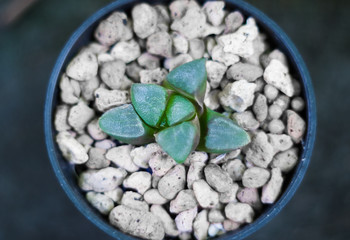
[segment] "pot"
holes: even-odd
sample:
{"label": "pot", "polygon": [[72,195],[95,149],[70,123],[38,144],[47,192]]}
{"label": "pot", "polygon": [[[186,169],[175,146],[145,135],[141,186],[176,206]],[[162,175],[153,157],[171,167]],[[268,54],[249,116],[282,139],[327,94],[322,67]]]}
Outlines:
{"label": "pot", "polygon": [[[66,44],[58,58],[51,75],[48,86],[46,97],[44,117],[45,137],[48,154],[55,174],[60,184],[72,202],[80,211],[85,216],[94,224],[113,238],[126,240],[135,238],[124,233],[111,226],[106,218],[105,218],[87,202],[83,193],[78,186],[74,167],[64,159],[55,141],[56,132],[53,125],[53,117],[59,99],[58,95],[59,89],[58,84],[60,75],[63,71],[69,62],[82,47],[90,42],[93,36],[93,31],[101,20],[105,18],[112,12],[118,10],[127,11],[131,9],[134,4],[148,1],[130,0],[118,0],[99,10],[85,21],[73,34]],[[288,37],[277,24],[256,8],[241,0],[226,0],[226,7],[237,9],[247,16],[251,16],[255,18],[260,29],[264,32],[268,34],[270,42],[285,53],[289,60],[291,72],[302,82],[303,95],[306,100],[306,110],[305,115],[307,126],[306,135],[302,144],[302,150],[299,163],[295,168],[288,176],[285,181],[283,193],[277,202],[265,208],[263,213],[252,223],[245,226],[235,231],[229,232],[219,237],[221,239],[243,239],[256,231],[266,224],[279,213],[290,200],[298,188],[305,174],[309,164],[315,140],[316,130],[316,107],[313,87],[311,81],[307,68],[297,49]],[[150,1],[152,4],[161,2],[167,5],[170,1],[163,1]]]}

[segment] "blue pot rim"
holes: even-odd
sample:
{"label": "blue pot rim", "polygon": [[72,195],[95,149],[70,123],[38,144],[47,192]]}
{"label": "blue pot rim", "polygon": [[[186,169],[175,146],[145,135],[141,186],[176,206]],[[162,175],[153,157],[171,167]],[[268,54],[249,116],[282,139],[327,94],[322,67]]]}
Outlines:
{"label": "blue pot rim", "polygon": [[[281,29],[278,25],[259,10],[247,3],[241,0],[226,0],[225,2],[229,3],[235,6],[240,10],[255,18],[259,24],[274,34],[274,40],[285,47],[289,54],[290,60],[295,62],[296,69],[299,73],[302,81],[307,102],[307,129],[305,141],[302,142],[303,148],[303,152],[294,174],[287,188],[277,202],[272,205],[253,222],[236,231],[220,236],[219,239],[242,239],[252,234],[266,224],[281,211],[282,208],[289,202],[299,186],[305,174],[309,164],[315,141],[317,120],[316,113],[316,102],[310,75],[309,74],[306,65],[298,51],[290,39]],[[53,99],[58,79],[65,61],[73,46],[81,35],[93,24],[98,21],[109,13],[127,4],[136,3],[138,0],[118,0],[104,7],[95,13],[90,17],[75,31],[66,44],[60,54],[53,69],[48,85],[45,104],[44,117],[44,126],[45,138],[48,154],[55,174],[58,179],[61,186],[64,190],[69,198],[82,214],[101,229],[112,237],[119,239],[136,239],[116,229],[98,217],[96,212],[87,204],[81,201],[73,187],[69,183],[58,162],[58,157],[55,151],[55,142],[53,134],[53,122],[52,117],[54,110]]]}

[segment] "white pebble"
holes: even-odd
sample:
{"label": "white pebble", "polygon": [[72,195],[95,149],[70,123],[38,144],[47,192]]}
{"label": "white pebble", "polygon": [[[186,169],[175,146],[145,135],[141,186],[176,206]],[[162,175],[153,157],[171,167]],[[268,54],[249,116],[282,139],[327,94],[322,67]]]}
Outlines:
{"label": "white pebble", "polygon": [[139,193],[143,195],[147,190],[151,188],[151,174],[147,172],[141,171],[139,172],[137,172],[133,173],[124,180],[123,185],[124,188],[129,188],[135,190]]}
{"label": "white pebble", "polygon": [[292,138],[295,143],[299,143],[302,139],[306,130],[306,124],[303,118],[302,118],[295,112],[291,110],[287,110],[287,131],[288,135],[292,137]]}
{"label": "white pebble", "polygon": [[111,54],[114,58],[119,59],[126,63],[129,63],[135,60],[141,55],[141,51],[140,47],[136,41],[135,40],[131,40],[129,41],[122,41],[117,43],[111,50]]}
{"label": "white pebble", "polygon": [[110,165],[110,161],[105,158],[106,149],[94,148],[90,148],[89,153],[88,151],[89,156],[89,160],[86,162],[86,166],[91,169],[99,169],[108,167]]}
{"label": "white pebble", "polygon": [[96,141],[94,145],[94,147],[98,148],[105,149],[107,150],[116,146],[115,142],[109,139],[107,139],[100,141]]}
{"label": "white pebble", "polygon": [[280,106],[276,104],[272,104],[269,108],[269,110],[268,110],[270,118],[274,119],[278,119],[282,116],[283,112]]}
{"label": "white pebble", "polygon": [[274,119],[269,122],[268,127],[269,132],[275,134],[279,134],[283,133],[284,129],[285,129],[285,125],[284,124],[281,120],[277,119]]}
{"label": "white pebble", "polygon": [[190,189],[192,189],[192,186],[194,182],[200,179],[203,179],[204,177],[203,170],[206,164],[201,162],[192,162],[190,166],[187,175],[187,187]]}
{"label": "white pebble", "polygon": [[140,168],[134,164],[131,158],[130,154],[132,147],[132,145],[123,145],[121,146],[115,147],[108,150],[106,154],[106,158],[111,161],[118,166],[128,171],[129,172],[136,172]]}
{"label": "white pebble", "polygon": [[108,167],[100,170],[88,170],[82,173],[79,178],[79,185],[82,190],[87,191],[94,190],[92,191],[99,192],[104,192],[113,190],[119,186],[120,186],[127,174],[125,170],[121,168]]}
{"label": "white pebble", "polygon": [[68,65],[66,70],[66,74],[70,77],[74,79],[74,80],[83,81],[89,80],[97,75],[98,67],[98,63],[95,54],[85,51],[83,51],[77,54]]}
{"label": "white pebble", "polygon": [[99,88],[94,92],[95,98],[95,103],[98,110],[102,112],[106,111],[114,107],[120,106],[131,102],[130,96],[128,91],[124,90],[108,90],[103,88]]}
{"label": "white pebble", "polygon": [[225,211],[226,217],[235,222],[240,223],[250,223],[253,221],[254,215],[254,211],[252,207],[248,204],[244,203],[230,203],[225,207]]}
{"label": "white pebble", "polygon": [[62,131],[61,133],[60,131],[56,137],[56,140],[61,151],[64,157],[69,161],[75,164],[82,164],[88,161],[89,156],[88,155],[85,148],[68,132],[66,131]]}
{"label": "white pebble", "polygon": [[262,192],[261,201],[265,204],[271,204],[275,202],[280,194],[283,183],[283,179],[281,171],[279,168],[273,168],[271,171],[271,178],[269,182],[263,187]]}
{"label": "white pebble", "polygon": [[95,115],[94,110],[89,107],[85,102],[81,101],[78,104],[72,107],[71,108],[69,112],[68,121],[69,125],[73,127],[78,133],[81,133],[87,125],[94,117]]}
{"label": "white pebble", "polygon": [[250,111],[244,111],[246,112],[238,113],[234,113],[232,116],[232,118],[236,120],[238,125],[243,128],[243,129],[252,131],[258,129],[259,125],[260,125],[258,121],[255,118],[252,112]]}
{"label": "white pebble", "polygon": [[114,203],[112,199],[107,196],[100,193],[90,192],[89,192],[86,194],[86,198],[91,205],[104,215],[107,215],[114,207]]}
{"label": "white pebble", "polygon": [[238,62],[239,62],[240,58],[235,54],[227,52],[224,51],[222,46],[221,45],[217,45],[213,47],[211,54],[213,60],[216,61],[220,62],[224,64],[228,67]]}
{"label": "white pebble", "polygon": [[240,159],[232,159],[234,160],[230,160],[222,166],[223,170],[225,170],[229,175],[232,179],[234,181],[240,181],[246,168],[245,166]]}
{"label": "white pebble", "polygon": [[226,75],[228,79],[241,80],[243,79],[252,82],[256,80],[263,75],[263,69],[259,66],[253,65],[253,64],[238,62],[230,67],[227,71]]}
{"label": "white pebble", "polygon": [[120,187],[116,187],[118,188],[108,191],[104,192],[103,194],[109,197],[110,198],[116,203],[120,204],[121,202],[122,197],[124,193],[124,192]]}
{"label": "white pebble", "polygon": [[160,59],[157,57],[148,53],[144,53],[140,55],[137,60],[138,64],[142,67],[144,67],[149,70],[153,70],[154,69],[159,68],[160,64]]}
{"label": "white pebble", "polygon": [[239,11],[235,11],[228,14],[225,19],[225,30],[224,34],[227,34],[235,32],[243,23],[244,21],[244,17]]}
{"label": "white pebble", "polygon": [[262,208],[262,204],[260,198],[259,193],[257,188],[243,188],[239,190],[237,194],[237,198],[240,202],[249,204],[249,205],[253,207],[254,209],[259,210]]}
{"label": "white pebble", "polygon": [[256,25],[255,20],[251,18],[249,18],[246,24],[240,27],[236,32],[229,34],[223,35],[218,38],[218,42],[224,47],[224,52],[227,52],[235,54],[245,58],[250,56],[254,54],[254,50],[253,43],[254,39],[258,36],[258,29]]}
{"label": "white pebble", "polygon": [[205,50],[205,44],[203,40],[201,39],[195,38],[197,39],[191,39],[189,42],[189,53],[192,57],[194,59],[198,59],[203,57]]}
{"label": "white pebble", "polygon": [[211,91],[205,96],[204,103],[206,106],[212,110],[216,110],[217,109],[220,107],[220,104],[218,96],[220,92],[219,90],[214,90],[212,91]]}
{"label": "white pebble", "polygon": [[252,109],[255,115],[257,120],[260,122],[264,122],[268,115],[268,109],[267,100],[265,96],[261,94],[258,94],[255,99],[255,101]]}
{"label": "white pebble", "polygon": [[131,150],[130,155],[134,163],[141,168],[148,168],[149,166],[149,160],[151,159],[152,155],[159,151],[162,151],[160,146],[156,143],[152,143],[145,146],[135,147],[135,148]]}
{"label": "white pebble", "polygon": [[109,220],[112,225],[116,227],[122,231],[137,237],[154,240],[159,240],[163,239],[165,234],[163,225],[160,219],[153,214],[149,212],[141,211],[133,209],[123,205],[119,205],[112,210],[109,216]]}
{"label": "white pebble", "polygon": [[194,230],[192,229],[193,221],[196,217],[198,210],[196,206],[195,208],[184,211],[180,213],[176,216],[175,221],[177,228],[180,232],[191,232]]}
{"label": "white pebble", "polygon": [[208,230],[210,223],[209,225],[208,216],[208,210],[203,209],[202,211],[198,213],[193,223],[193,228],[194,236],[195,236],[197,240],[206,240],[207,238]]}
{"label": "white pebble", "polygon": [[189,46],[188,40],[182,35],[176,32],[174,32],[171,34],[174,50],[176,55],[177,54],[184,54],[188,52]]}
{"label": "white pebble", "polygon": [[225,4],[225,2],[223,1],[208,1],[210,2],[206,2],[203,7],[210,23],[214,26],[219,26],[223,21],[225,14],[224,10]]}
{"label": "white pebble", "polygon": [[156,10],[151,6],[149,4],[143,3],[135,6],[132,10],[133,27],[134,31],[139,38],[144,39],[146,38],[155,32],[157,28],[157,22],[158,18]]}
{"label": "white pebble", "polygon": [[299,158],[298,153],[298,149],[296,148],[292,148],[290,149],[279,153],[275,155],[271,165],[271,167],[281,169],[281,171],[287,173],[291,171],[295,166],[297,163]]}
{"label": "white pebble", "polygon": [[179,235],[179,230],[178,232],[177,227],[174,220],[173,220],[169,214],[162,206],[158,205],[153,205],[150,210],[151,212],[152,213],[160,219],[164,227],[165,233],[166,234],[172,237],[175,237]]}
{"label": "white pebble", "polygon": [[157,55],[164,57],[171,57],[172,53],[172,39],[168,32],[162,31],[161,32],[157,32],[148,37],[147,42],[147,51],[152,54]]}
{"label": "white pebble", "polygon": [[130,191],[126,191],[122,197],[121,202],[121,204],[136,210],[145,211],[145,212],[149,211],[149,207],[148,205],[143,199],[142,195],[138,193]]}
{"label": "white pebble", "polygon": [[256,167],[251,167],[244,172],[242,179],[242,183],[244,187],[251,188],[258,188],[263,186],[268,181],[270,177],[270,173],[267,169]]}
{"label": "white pebble", "polygon": [[304,110],[305,106],[305,102],[301,97],[297,97],[293,99],[292,98],[291,105],[292,109],[297,112],[299,112],[303,110]]}
{"label": "white pebble", "polygon": [[290,136],[285,134],[268,134],[268,139],[273,147],[274,156],[276,153],[284,151],[292,147],[293,146],[293,142]]}
{"label": "white pebble", "polygon": [[205,180],[201,179],[199,180],[198,180],[193,183],[193,187],[194,193],[198,202],[201,207],[206,208],[212,208],[216,206],[218,204],[219,200],[219,194],[216,192],[209,186]]}
{"label": "white pebble", "polygon": [[220,193],[219,200],[222,203],[236,202],[236,195],[239,188],[238,184],[237,183],[233,183],[231,188],[228,191]]}
{"label": "white pebble", "polygon": [[89,134],[93,139],[98,140],[102,140],[107,138],[107,134],[104,132],[102,130],[99,126],[99,122],[98,119],[94,119],[94,120],[90,122],[87,126],[87,130]]}
{"label": "white pebble", "polygon": [[193,58],[188,54],[180,54],[174,57],[168,58],[164,61],[164,67],[170,71],[177,67],[193,60]]}
{"label": "white pebble", "polygon": [[90,101],[94,100],[94,94],[95,90],[99,87],[100,83],[100,79],[98,75],[87,81],[84,81],[80,82],[81,94],[85,100]]}
{"label": "white pebble", "polygon": [[267,83],[272,85],[288,96],[290,97],[294,95],[294,87],[292,83],[292,79],[289,73],[289,72],[288,68],[279,61],[274,59],[270,62],[270,63],[266,68],[264,72],[264,79]]}
{"label": "white pebble", "polygon": [[228,173],[224,171],[221,167],[216,164],[211,163],[206,166],[204,170],[205,176],[207,182],[212,188],[218,192],[227,192],[231,187],[232,189],[233,182]]}
{"label": "white pebble", "polygon": [[226,231],[233,231],[239,228],[240,226],[240,224],[228,219],[227,219],[223,222],[223,226]]}
{"label": "white pebble", "polygon": [[149,70],[141,70],[139,74],[140,74],[140,82],[146,84],[162,84],[162,83],[167,75],[168,73],[165,69],[161,68],[155,68],[157,69]]}
{"label": "white pebble", "polygon": [[206,61],[206,68],[207,72],[208,80],[212,88],[218,88],[220,85],[220,83],[227,69],[227,68],[225,65],[225,64],[213,61]]}
{"label": "white pebble", "polygon": [[107,62],[102,65],[100,69],[100,75],[101,79],[109,88],[113,89],[124,90],[129,89],[132,83],[131,81],[126,78],[125,79],[124,73],[125,75],[126,66],[124,62],[120,60],[114,60],[116,61]]}
{"label": "white pebble", "polygon": [[188,39],[192,39],[202,37],[204,33],[206,25],[206,17],[204,13],[199,9],[195,7],[192,7],[187,10],[184,16],[180,19],[175,19],[173,23],[171,25],[171,29],[180,33]]}
{"label": "white pebble", "polygon": [[156,189],[151,189],[147,191],[146,191],[143,196],[145,201],[149,204],[154,204],[161,205],[167,203],[169,200],[160,195],[159,191]]}
{"label": "white pebble", "polygon": [[95,31],[95,38],[102,44],[106,46],[110,46],[117,42],[117,41],[124,40],[128,40],[132,38],[132,31],[128,23],[129,23],[126,14],[122,12],[113,12],[109,17],[104,20],[101,21]]}
{"label": "white pebble", "polygon": [[64,103],[69,104],[75,104],[79,102],[80,94],[81,90],[80,92],[79,84],[78,82],[72,79],[68,79],[70,78],[65,74],[63,74],[60,80],[59,86],[61,91],[60,94],[61,99]]}
{"label": "white pebble", "polygon": [[264,94],[266,97],[270,102],[275,100],[277,97],[279,92],[278,89],[273,86],[269,84],[266,84],[264,88]]}
{"label": "white pebble", "polygon": [[160,176],[164,176],[172,167],[176,165],[176,163],[174,159],[169,156],[169,155],[162,151],[158,151],[151,156],[149,161],[149,165],[151,168],[154,175]]}
{"label": "white pebble", "polygon": [[165,198],[171,200],[176,196],[178,192],[179,192],[185,188],[186,180],[186,171],[184,166],[182,165],[176,165],[171,169],[159,180],[158,185],[158,189],[160,194]]}
{"label": "white pebble", "polygon": [[224,107],[228,107],[238,112],[242,112],[244,111],[253,104],[254,98],[254,90],[256,86],[256,84],[254,83],[250,83],[245,80],[238,80],[240,81],[236,81],[233,83],[229,83],[219,95],[219,98],[221,103]]}
{"label": "white pebble", "polygon": [[62,105],[57,106],[55,114],[55,117],[54,122],[55,128],[58,132],[65,131],[69,130],[71,128],[68,124],[67,120],[68,116],[69,108],[67,105],[62,104]]}
{"label": "white pebble", "polygon": [[197,206],[197,201],[195,197],[194,193],[192,190],[186,189],[188,190],[183,190],[179,192],[175,199],[170,202],[170,207],[169,211],[172,213],[176,213],[176,214],[193,208]]}

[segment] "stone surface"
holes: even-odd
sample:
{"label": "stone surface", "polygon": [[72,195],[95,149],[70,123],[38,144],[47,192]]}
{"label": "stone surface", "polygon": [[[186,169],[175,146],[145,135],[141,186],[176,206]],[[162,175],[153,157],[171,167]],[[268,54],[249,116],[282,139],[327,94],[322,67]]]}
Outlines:
{"label": "stone surface", "polygon": [[257,84],[247,82],[246,80],[240,80],[233,83],[231,83],[227,84],[223,91],[219,94],[219,98],[222,105],[231,109],[232,110],[239,112],[243,112],[244,111],[253,104],[254,98],[254,92],[256,85]]}
{"label": "stone surface", "polygon": [[241,203],[230,203],[225,207],[225,211],[226,217],[235,222],[240,223],[250,223],[253,221],[254,215],[254,211],[250,205],[249,204]]}
{"label": "stone surface", "polygon": [[80,186],[82,190],[87,191],[94,190],[92,191],[99,192],[104,192],[109,191],[115,189],[122,184],[123,181],[127,174],[125,170],[121,168],[108,167],[100,170],[88,170],[79,175],[79,186]]}
{"label": "stone surface", "polygon": [[171,169],[159,180],[158,185],[158,189],[160,194],[165,198],[170,200],[174,198],[178,192],[185,188],[186,180],[186,174],[185,167],[182,165],[176,165]]}
{"label": "stone surface", "polygon": [[109,216],[110,223],[121,230],[134,236],[148,239],[159,240],[163,239],[165,234],[163,225],[161,221],[152,213],[143,211],[135,210],[126,206],[120,205],[112,210]]}
{"label": "stone surface", "polygon": [[135,172],[140,168],[134,164],[131,158],[130,154],[132,147],[131,145],[123,145],[121,146],[120,146],[109,149],[107,153],[106,154],[106,158],[111,161],[118,166],[122,168],[123,168],[129,172]]}
{"label": "stone surface", "polygon": [[255,167],[250,167],[252,168],[248,168],[244,173],[242,179],[242,183],[244,187],[251,188],[258,188],[263,186],[269,180],[270,176],[270,172],[267,170],[263,168]]}
{"label": "stone surface", "polygon": [[124,188],[130,188],[135,190],[139,193],[143,195],[151,186],[151,174],[147,172],[141,171],[139,172],[137,172],[133,173],[124,180],[123,185]]}
{"label": "stone surface", "polygon": [[221,169],[221,167],[215,164],[208,164],[204,169],[205,177],[207,181],[207,182],[212,188],[218,192],[227,192],[231,187],[232,189],[233,182],[228,173]]}
{"label": "stone surface", "polygon": [[198,180],[193,183],[193,187],[194,193],[198,202],[201,207],[206,208],[213,208],[219,201],[219,194],[212,189],[206,182],[205,180],[201,179],[199,180]]}

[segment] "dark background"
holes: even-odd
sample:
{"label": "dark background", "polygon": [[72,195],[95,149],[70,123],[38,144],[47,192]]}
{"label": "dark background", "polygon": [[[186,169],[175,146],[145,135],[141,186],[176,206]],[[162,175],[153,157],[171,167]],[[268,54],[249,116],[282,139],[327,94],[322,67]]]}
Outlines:
{"label": "dark background", "polygon": [[[62,47],[71,34],[87,17],[110,1],[104,0],[86,0],[82,1],[62,0],[37,1],[16,23],[0,29],[0,107],[0,239],[111,239],[81,215],[68,199],[53,174],[45,148],[43,130],[43,109],[45,92],[51,70]],[[247,239],[300,239],[337,240],[350,238],[350,139],[349,135],[350,47],[350,1],[330,0],[247,0],[263,11],[278,23],[292,39],[306,61],[312,77],[317,99],[318,111],[318,129],[317,140],[311,164],[302,185],[285,209],[267,225]],[[1,17],[9,0],[0,0]]]}

